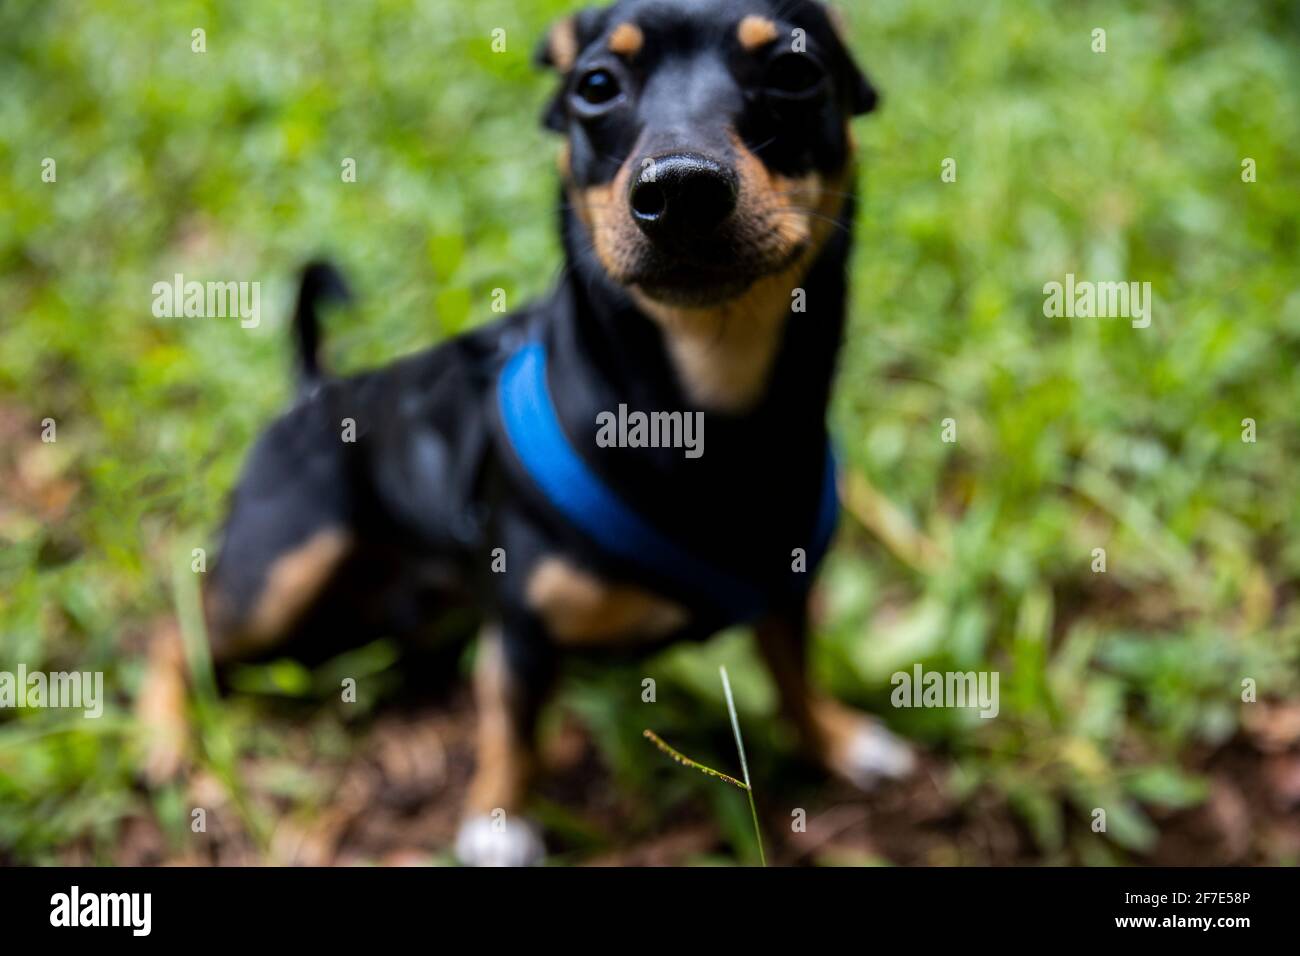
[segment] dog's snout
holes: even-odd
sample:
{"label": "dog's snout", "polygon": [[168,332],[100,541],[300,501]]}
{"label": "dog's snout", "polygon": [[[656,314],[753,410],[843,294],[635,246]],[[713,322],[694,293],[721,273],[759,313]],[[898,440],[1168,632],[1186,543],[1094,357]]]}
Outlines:
{"label": "dog's snout", "polygon": [[632,217],[643,232],[652,240],[676,242],[706,237],[717,229],[734,211],[737,204],[738,180],[734,171],[707,157],[689,154],[675,154],[653,159],[644,165],[641,174],[632,185],[629,196]]}

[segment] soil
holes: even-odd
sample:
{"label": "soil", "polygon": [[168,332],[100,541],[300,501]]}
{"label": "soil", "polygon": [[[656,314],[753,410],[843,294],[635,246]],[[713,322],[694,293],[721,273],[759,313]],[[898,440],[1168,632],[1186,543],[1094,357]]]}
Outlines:
{"label": "soil", "polygon": [[[329,798],[305,814],[284,796],[283,764],[247,759],[241,768],[249,799],[271,823],[259,850],[222,786],[208,775],[189,779],[187,797],[207,811],[206,832],[167,841],[152,814],[130,818],[123,827],[114,860],[120,865],[424,865],[449,862],[459,810],[473,767],[474,713],[468,694],[460,690],[441,704],[401,708],[378,717],[345,757],[308,760],[300,772]],[[1036,865],[1046,861],[1017,817],[1002,800],[981,793],[961,805],[944,791],[944,762],[929,756],[914,777],[865,796],[802,768],[763,783],[761,811],[770,865]],[[1153,815],[1162,835],[1152,853],[1130,862],[1159,865],[1246,865],[1300,856],[1300,708],[1276,704],[1224,748],[1198,755],[1199,769],[1211,782],[1209,800],[1194,809]],[[692,806],[647,829],[638,807],[653,795],[622,796],[583,728],[569,718],[546,747],[539,796],[601,837],[595,844],[548,836],[553,863],[607,866],[661,866],[736,859],[707,805]],[[273,732],[303,738],[304,752],[310,752],[309,727],[287,721]],[[806,808],[806,829],[792,832],[790,806]],[[74,847],[66,862],[90,862]],[[1067,856],[1045,862],[1080,862]]]}

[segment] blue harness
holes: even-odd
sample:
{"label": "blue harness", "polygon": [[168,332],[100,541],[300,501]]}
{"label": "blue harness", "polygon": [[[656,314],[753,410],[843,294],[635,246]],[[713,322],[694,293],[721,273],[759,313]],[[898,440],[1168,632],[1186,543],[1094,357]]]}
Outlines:
{"label": "blue harness", "polygon": [[[512,354],[498,378],[497,399],[505,435],[518,461],[550,505],[607,553],[705,598],[737,623],[754,619],[772,602],[762,588],[688,551],[641,517],[601,480],[570,444],[559,421],[546,380],[547,357],[544,345],[534,340]],[[807,587],[806,581],[825,553],[838,519],[838,503],[834,459],[828,443],[824,476],[816,526],[807,547],[807,573],[791,572],[791,592],[796,594]]]}

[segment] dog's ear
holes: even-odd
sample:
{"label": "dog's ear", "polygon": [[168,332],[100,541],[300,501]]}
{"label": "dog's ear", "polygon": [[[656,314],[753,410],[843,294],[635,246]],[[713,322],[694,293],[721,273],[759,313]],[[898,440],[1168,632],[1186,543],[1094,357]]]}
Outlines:
{"label": "dog's ear", "polygon": [[[608,9],[587,9],[563,18],[552,25],[535,50],[534,61],[536,65],[550,68],[566,78],[572,69],[582,49],[603,31]],[[563,133],[565,126],[564,97],[566,92],[564,88],[548,103],[543,115],[543,125],[548,129]]]}
{"label": "dog's ear", "polygon": [[578,14],[565,17],[552,25],[535,49],[534,64],[554,69],[562,74],[566,73],[571,69],[579,50],[577,30]]}
{"label": "dog's ear", "polygon": [[874,86],[850,56],[847,60],[847,64],[851,77],[851,104],[854,115],[862,115],[873,111],[879,103],[879,94]]}
{"label": "dog's ear", "polygon": [[846,79],[849,104],[854,116],[868,113],[875,109],[879,101],[879,94],[864,72],[857,64],[847,43],[847,23],[841,10],[837,6],[826,5],[825,11],[832,28],[841,64],[842,74]]}

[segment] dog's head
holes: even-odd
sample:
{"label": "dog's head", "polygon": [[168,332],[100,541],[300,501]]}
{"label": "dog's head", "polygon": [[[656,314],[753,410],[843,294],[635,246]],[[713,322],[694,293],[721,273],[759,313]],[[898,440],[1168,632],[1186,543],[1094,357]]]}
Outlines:
{"label": "dog's head", "polygon": [[539,60],[563,74],[563,86],[545,113],[546,126],[568,136],[562,162],[569,199],[610,279],[655,302],[693,308],[733,299],[761,278],[789,270],[806,257],[816,241],[818,222],[835,217],[843,203],[851,148],[848,119],[873,109],[877,95],[846,50],[825,7],[813,0],[622,0],[611,7],[583,11],[555,25],[539,50]]}

